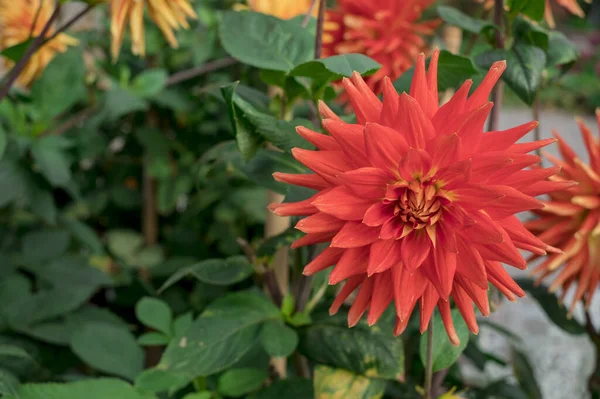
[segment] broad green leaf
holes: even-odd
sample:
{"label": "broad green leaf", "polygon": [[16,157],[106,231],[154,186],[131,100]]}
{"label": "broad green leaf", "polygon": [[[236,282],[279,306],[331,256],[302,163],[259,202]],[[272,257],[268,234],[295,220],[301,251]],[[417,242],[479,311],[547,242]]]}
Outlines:
{"label": "broad green leaf", "polygon": [[170,343],[165,352],[158,368],[184,374],[189,378],[213,374],[228,368],[236,362],[257,343],[263,322],[280,318],[279,310],[261,294],[248,292],[239,292],[219,299],[208,306],[204,312],[189,328],[182,336],[177,338]]}
{"label": "broad green leaf", "polygon": [[236,93],[235,93],[238,82],[221,88],[222,95],[227,105],[227,110],[231,121],[236,142],[244,160],[248,160],[252,158],[260,146],[263,140],[254,130],[249,124],[241,115],[242,114],[235,102],[236,97]]}
{"label": "broad green leaf", "polygon": [[541,84],[543,71],[546,64],[546,56],[543,50],[535,46],[523,44],[516,44],[511,50],[493,50],[480,54],[476,59],[479,66],[487,69],[496,61],[507,60],[507,69],[503,75],[503,79],[512,90],[526,103],[532,105]]}
{"label": "broad green leaf", "polygon": [[[446,332],[441,316],[436,312],[434,316],[433,329],[433,351],[432,349],[433,372],[438,371],[449,367],[456,362],[468,344],[469,338],[469,330],[458,309],[452,310],[452,320],[460,341],[459,347],[454,346],[450,341]],[[420,343],[420,358],[423,364],[426,364],[427,342],[427,335],[426,333],[421,336]]]}
{"label": "broad green leaf", "polygon": [[355,71],[364,76],[373,74],[382,66],[368,56],[361,54],[344,54],[310,61],[300,64],[293,69],[290,73],[291,76],[309,77],[316,81],[323,82],[338,80],[344,77],[350,77]]}
{"label": "broad green leaf", "polygon": [[493,29],[497,29],[496,26],[488,21],[474,18],[453,7],[445,6],[438,6],[437,8],[438,14],[442,20],[452,25],[459,26],[462,30],[476,34],[482,33],[486,35],[489,35]]}
{"label": "broad green leaf", "polygon": [[144,324],[161,332],[168,336],[172,335],[171,327],[173,315],[171,310],[167,304],[159,299],[148,297],[143,297],[136,305],[135,310],[137,318]]}
{"label": "broad green leaf", "polygon": [[549,32],[538,24],[522,17],[517,17],[514,22],[513,27],[513,33],[515,37],[515,41],[519,43],[531,45],[538,47],[545,51],[548,49]]}
{"label": "broad green leaf", "polygon": [[130,91],[113,84],[113,87],[105,94],[104,99],[103,109],[107,116],[111,120],[116,120],[128,114],[140,111],[145,111],[148,107],[148,103],[144,100],[138,97]]}
{"label": "broad green leaf", "polygon": [[82,326],[79,330],[75,331],[71,339],[71,348],[76,355],[92,367],[98,370],[106,373],[123,377],[129,380],[133,381],[143,368],[144,354],[142,350],[138,345],[133,335],[126,329],[107,324],[95,322],[91,322]]}
{"label": "broad green leaf", "polygon": [[33,41],[33,37],[15,45],[6,48],[0,51],[0,55],[9,59],[16,63],[21,59]]}
{"label": "broad green leaf", "polygon": [[54,287],[60,287],[69,289],[74,286],[88,286],[92,289],[97,289],[101,287],[109,287],[113,285],[112,279],[106,274],[97,268],[91,267],[85,257],[71,255],[58,258],[46,264],[32,268],[35,274],[41,279],[50,283]]}
{"label": "broad green leaf", "polygon": [[149,69],[142,72],[134,78],[131,89],[134,94],[143,98],[149,98],[158,94],[162,91],[166,84],[168,77],[167,71],[163,69]]}
{"label": "broad green leaf", "polygon": [[60,219],[61,224],[70,232],[73,238],[83,245],[91,250],[94,255],[101,255],[105,254],[104,246],[103,245],[95,230],[90,227],[86,224],[70,217],[63,216]]}
{"label": "broad green leaf", "polygon": [[293,158],[291,154],[274,150],[265,149],[261,148],[252,159],[245,164],[242,168],[248,179],[260,186],[282,194],[286,194],[290,186],[286,184],[276,181],[273,177],[273,172],[292,173],[296,174],[309,172],[309,171]]}
{"label": "broad green leaf", "polygon": [[7,398],[11,396],[16,399],[21,399],[18,393],[20,383],[18,379],[15,375],[8,371],[0,368],[0,396],[5,395],[2,397]]}
{"label": "broad green leaf", "polygon": [[110,398],[121,399],[155,399],[155,397],[143,395],[130,385],[122,380],[104,378],[99,379],[92,379],[70,383],[25,384],[20,386],[17,392],[14,396],[6,396],[5,399],[106,399]]}
{"label": "broad green leaf", "polygon": [[324,313],[315,315],[313,319],[313,324],[301,331],[299,350],[302,354],[314,361],[346,369],[369,377],[389,379],[396,379],[403,375],[404,361],[403,342],[393,335],[393,321],[389,318],[382,318],[377,326],[370,327],[363,321],[353,328],[348,328],[346,316],[340,314],[333,316]]}
{"label": "broad green leaf", "polygon": [[161,214],[169,214],[175,210],[178,200],[190,192],[194,186],[194,182],[192,176],[181,175],[174,178],[163,179],[159,183],[157,196],[158,198],[158,207]]}
{"label": "broad green leaf", "polygon": [[285,21],[268,15],[252,12],[237,12],[229,11],[223,13],[220,23],[219,30],[220,39],[224,48],[231,56],[244,63],[258,68],[282,71],[290,71],[297,65],[310,60],[314,57],[314,38],[310,32],[293,21]]}
{"label": "broad green leaf", "polygon": [[265,370],[261,370],[249,368],[235,368],[227,371],[220,376],[218,382],[218,390],[222,395],[230,397],[241,397],[258,389],[261,387],[268,376],[268,372]]}
{"label": "broad green leaf", "polygon": [[0,124],[0,161],[4,155],[5,150],[8,143],[8,138],[6,133]]}
{"label": "broad green leaf", "polygon": [[512,361],[514,374],[518,381],[521,388],[527,395],[528,399],[543,399],[542,393],[536,378],[533,368],[525,354],[513,348],[512,353]]}
{"label": "broad green leaf", "polygon": [[254,271],[252,266],[246,258],[242,256],[236,256],[225,259],[210,259],[202,261],[196,264],[179,270],[166,281],[160,289],[161,292],[175,284],[183,278],[191,276],[205,283],[214,285],[225,286],[234,284],[244,280],[253,274]]}
{"label": "broad green leaf", "polygon": [[534,20],[537,21],[541,20],[543,18],[546,4],[545,0],[507,0],[507,5],[510,10],[509,13],[510,15],[515,16],[520,13],[521,13]]}
{"label": "broad green leaf", "polygon": [[36,187],[31,190],[30,207],[32,212],[40,217],[45,222],[51,225],[56,225],[58,213],[52,192],[39,187]]}
{"label": "broad green leaf", "polygon": [[176,319],[173,324],[174,334],[176,336],[180,336],[185,333],[185,332],[193,323],[193,316],[192,312],[188,312],[176,318]]}
{"label": "broad green leaf", "polygon": [[30,354],[26,350],[21,347],[17,346],[4,344],[0,344],[0,357],[15,357],[23,359],[33,360]]}
{"label": "broad green leaf", "polygon": [[66,152],[64,143],[55,136],[45,136],[40,139],[35,141],[31,148],[32,154],[41,172],[48,181],[54,186],[65,186],[71,181],[71,171],[70,169],[71,163],[70,155]]}
{"label": "broad green leaf", "polygon": [[27,189],[28,177],[25,171],[17,164],[5,159],[0,159],[0,207],[4,207],[13,201],[22,197],[25,196]]}
{"label": "broad green leaf", "polygon": [[137,339],[138,344],[142,346],[160,346],[167,345],[170,341],[170,337],[165,335],[161,333],[154,332],[150,332],[142,335]]}
{"label": "broad green leaf", "polygon": [[299,340],[297,332],[280,321],[270,321],[265,324],[261,332],[261,342],[266,352],[273,357],[286,357],[291,355],[295,351]]}
{"label": "broad green leaf", "polygon": [[187,395],[182,398],[184,399],[212,399],[213,396],[211,392],[207,391],[202,391],[204,392],[199,392],[188,394]]}
{"label": "broad green leaf", "polygon": [[85,78],[85,65],[83,59],[83,52],[81,48],[71,48],[70,50],[58,55],[48,64],[39,80],[35,81],[31,88],[31,97],[35,105],[36,111],[40,113],[39,117],[44,121],[48,121],[69,109],[85,97],[86,93]]}
{"label": "broad green leaf", "polygon": [[143,244],[143,238],[140,233],[130,230],[122,230],[111,230],[106,234],[108,247],[111,253],[123,259],[129,263],[134,259],[136,254],[141,248]]}
{"label": "broad green leaf", "polygon": [[188,381],[180,375],[157,369],[147,369],[137,376],[135,380],[135,387],[141,391],[155,393],[170,392],[187,385]]}
{"label": "broad green leaf", "polygon": [[385,390],[386,382],[382,380],[373,379],[355,374],[346,370],[333,368],[327,366],[319,365],[315,369],[314,383],[315,399],[378,399],[382,398]]}
{"label": "broad green leaf", "polygon": [[59,257],[66,252],[70,244],[70,235],[66,230],[50,229],[44,229],[30,232],[23,236],[21,249],[24,262],[31,263],[45,261]]}
{"label": "broad green leaf", "polygon": [[304,399],[313,399],[315,398],[313,386],[313,382],[308,379],[287,379],[285,380],[278,380],[268,387],[248,397],[248,399],[279,399],[283,398]]}
{"label": "broad green leaf", "polygon": [[585,327],[577,322],[576,320],[567,316],[567,309],[561,305],[556,296],[548,291],[547,287],[540,285],[535,285],[533,280],[520,278],[515,280],[518,285],[524,290],[530,293],[535,299],[553,323],[568,333],[577,335],[586,333]]}
{"label": "broad green leaf", "polygon": [[[453,54],[443,49],[440,53],[438,65],[438,87],[439,91],[445,91],[446,89],[458,87],[466,80],[475,76],[478,72],[470,58]],[[394,82],[394,86],[398,92],[409,92],[414,72],[414,66]],[[426,65],[428,68],[430,59],[428,59]]]}
{"label": "broad green leaf", "polygon": [[558,31],[551,31],[549,34],[549,38],[547,54],[547,66],[567,66],[575,62],[579,58],[579,53],[575,44],[568,39],[564,34]]}

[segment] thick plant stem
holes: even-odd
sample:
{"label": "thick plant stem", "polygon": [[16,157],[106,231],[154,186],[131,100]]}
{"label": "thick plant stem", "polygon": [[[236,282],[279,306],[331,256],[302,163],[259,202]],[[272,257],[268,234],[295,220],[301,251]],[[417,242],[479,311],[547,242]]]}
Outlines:
{"label": "thick plant stem", "polygon": [[[499,122],[503,99],[503,87],[504,89],[503,81],[499,80],[492,94],[492,100],[494,104],[489,119],[488,131],[496,131],[499,127]],[[502,50],[505,46],[503,33],[504,29],[503,24],[504,0],[495,0],[494,7],[494,22],[499,29],[496,31],[495,40],[495,47]]]}
{"label": "thick plant stem", "polygon": [[315,45],[315,49],[314,58],[316,59],[320,59],[322,55],[322,42],[324,26],[325,18],[326,3],[325,0],[319,0],[319,6],[317,24]]}
{"label": "thick plant stem", "polygon": [[432,388],[433,366],[433,337],[434,321],[432,316],[427,331],[427,341],[426,362],[425,366],[426,368],[425,375],[424,394],[423,399],[432,399]]}
{"label": "thick plant stem", "polygon": [[178,72],[170,76],[167,81],[166,85],[171,86],[203,75],[226,67],[231,66],[237,63],[236,59],[229,57],[224,58],[213,61],[207,63],[201,66],[186,70]]}

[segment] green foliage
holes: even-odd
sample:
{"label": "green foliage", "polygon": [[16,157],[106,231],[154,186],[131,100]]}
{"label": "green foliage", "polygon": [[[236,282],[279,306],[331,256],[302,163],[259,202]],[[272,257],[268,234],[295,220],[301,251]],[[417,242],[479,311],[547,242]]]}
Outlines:
{"label": "green foliage", "polygon": [[7,399],[79,399],[84,397],[91,399],[105,399],[109,397],[123,399],[154,399],[155,397],[141,394],[130,385],[122,381],[114,379],[98,379],[64,384],[55,383],[41,384],[24,384],[11,396],[6,396]]}
{"label": "green foliage", "polygon": [[261,387],[268,376],[266,371],[248,368],[240,369],[232,368],[221,375],[218,381],[218,389],[221,394],[230,397],[241,397],[256,390]]}
{"label": "green foliage", "polygon": [[[460,340],[459,346],[454,346],[450,341],[444,327],[441,316],[436,312],[433,318],[434,331],[433,332],[433,348],[432,352],[433,372],[445,369],[455,363],[467,346],[469,339],[469,331],[458,309],[452,310],[452,321],[455,327],[457,335]],[[427,334],[421,336],[419,352],[420,358],[423,364],[426,364],[427,355]]]}
{"label": "green foliage", "polygon": [[342,369],[337,369],[321,365],[316,368],[315,373],[315,394],[317,398],[332,399],[336,398],[369,399],[379,399],[383,397],[385,386],[384,381],[371,379],[363,376],[357,375]]}

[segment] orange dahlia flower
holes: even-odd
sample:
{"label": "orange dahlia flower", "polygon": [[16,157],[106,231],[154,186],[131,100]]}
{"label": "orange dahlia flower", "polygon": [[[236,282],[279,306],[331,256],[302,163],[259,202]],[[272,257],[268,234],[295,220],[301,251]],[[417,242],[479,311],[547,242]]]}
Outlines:
{"label": "orange dahlia flower", "polygon": [[421,23],[417,22],[424,10],[433,4],[435,0],[408,0],[404,1],[390,0],[373,0],[367,2],[363,0],[338,0],[336,9],[327,11],[323,40],[323,57],[348,53],[363,53],[379,62],[383,66],[377,73],[367,79],[368,86],[378,94],[383,90],[382,79],[387,76],[394,80],[413,66],[417,57],[427,46],[423,37],[434,34],[434,30],[439,24],[438,20],[427,21]]}
{"label": "orange dahlia flower", "polygon": [[486,119],[493,105],[487,98],[506,67],[506,62],[495,62],[478,88],[468,97],[473,82],[466,81],[447,104],[438,107],[437,76],[438,50],[433,55],[428,74],[425,70],[425,55],[419,55],[410,93],[398,95],[389,78],[383,79],[383,102],[379,99],[357,73],[342,81],[357,119],[357,124],[345,123],[324,104],[320,104],[323,125],[330,135],[318,133],[300,126],[296,131],[316,147],[316,151],[294,148],[293,156],[315,174],[274,173],[275,180],[318,190],[310,199],[295,203],[271,204],[271,209],[280,216],[307,216],[295,226],[307,235],[292,244],[293,248],[330,241],[330,245],[303,270],[308,276],[335,264],[329,278],[330,285],[347,280],[329,311],[335,313],[350,294],[359,289],[348,315],[349,326],[354,326],[368,309],[367,323],[374,324],[390,303],[394,301],[397,317],[395,334],[403,333],[416,304],[420,302],[421,332],[425,331],[437,304],[451,342],[460,343],[451,319],[450,297],[454,300],[472,333],[478,332],[473,302],[485,316],[490,312],[487,293],[490,282],[512,301],[525,294],[503,268],[502,262],[524,270],[526,263],[518,249],[541,254],[560,251],[547,245],[524,228],[515,213],[545,207],[535,196],[566,187],[572,183],[547,181],[556,169],[523,170],[540,161],[540,157],[526,153],[556,141],[552,139],[520,144],[515,142],[538,125],[534,121],[505,131],[483,132]]}
{"label": "orange dahlia flower", "polygon": [[[54,10],[55,2],[51,0],[0,0],[0,50],[12,47],[28,40],[30,36],[35,37],[39,36]],[[32,83],[35,78],[39,77],[51,60],[59,53],[65,52],[69,46],[78,45],[78,40],[70,36],[61,33],[40,48],[32,57],[16,82],[22,86],[27,86]],[[8,68],[12,67],[14,61],[7,59],[3,59],[3,64]],[[54,34],[55,30],[51,28],[46,35],[50,37]]]}
{"label": "orange dahlia flower", "polygon": [[172,48],[177,48],[178,44],[174,31],[183,28],[190,28],[186,18],[198,18],[188,0],[105,0],[110,2],[111,14],[111,34],[112,38],[111,49],[112,56],[115,61],[118,57],[123,40],[127,23],[129,22],[132,39],[132,50],[133,54],[143,56],[145,55],[144,17],[144,9],[146,5],[149,15],[163,33]]}
{"label": "orange dahlia flower", "polygon": [[[561,302],[568,290],[573,284],[577,285],[573,301],[569,310],[571,314],[579,300],[584,300],[587,309],[597,288],[600,276],[600,143],[587,126],[582,121],[578,120],[579,127],[589,154],[590,164],[584,163],[559,134],[553,133],[558,140],[562,161],[549,154],[544,154],[553,163],[558,174],[551,179],[563,183],[571,179],[579,182],[578,186],[551,193],[543,209],[536,211],[540,218],[526,223],[526,227],[544,241],[563,250],[564,253],[553,254],[532,272],[540,276],[538,282],[557,271],[556,277],[550,286],[551,292],[563,287]],[[599,127],[600,129],[600,110],[596,111]]]}
{"label": "orange dahlia flower", "polygon": [[[248,0],[248,7],[254,11],[274,16],[281,19],[290,19],[308,13],[314,0]],[[313,15],[317,14],[316,6],[313,11]]]}

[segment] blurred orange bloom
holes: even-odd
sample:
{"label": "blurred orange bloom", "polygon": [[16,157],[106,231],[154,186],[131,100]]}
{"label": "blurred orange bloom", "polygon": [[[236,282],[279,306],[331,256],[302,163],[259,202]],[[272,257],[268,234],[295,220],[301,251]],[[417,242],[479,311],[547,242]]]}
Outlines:
{"label": "blurred orange bloom", "polygon": [[338,0],[336,8],[327,12],[323,42],[323,57],[348,53],[363,53],[379,62],[383,66],[377,73],[366,80],[368,84],[377,94],[383,90],[382,79],[387,76],[394,81],[407,70],[413,66],[418,55],[425,50],[427,45],[424,36],[432,35],[439,24],[438,19],[424,22],[417,22],[421,16],[422,12],[433,4],[435,0],[408,0],[404,1],[390,0]]}
{"label": "blurred orange bloom", "polygon": [[[0,0],[0,51],[25,42],[30,38],[39,36],[54,10],[54,1],[48,0]],[[78,45],[78,40],[65,34],[61,33],[40,48],[31,58],[29,62],[19,77],[17,83],[22,86],[28,86],[40,75],[57,53],[65,52],[69,46]],[[3,64],[9,68],[15,63],[11,60],[3,57]],[[54,34],[55,29],[51,28],[46,35],[50,37]]]}
{"label": "blurred orange bloom", "polygon": [[[272,15],[281,19],[290,19],[300,15],[305,15],[309,10],[314,0],[248,0],[249,8],[254,11],[270,15]],[[317,7],[313,11],[313,15],[316,15]]]}
{"label": "blurred orange bloom", "polygon": [[[544,208],[535,212],[540,218],[527,223],[526,227],[543,241],[565,252],[552,254],[532,272],[541,280],[558,271],[557,275],[550,287],[551,293],[559,288],[563,289],[561,300],[563,300],[568,289],[575,284],[577,288],[568,313],[572,313],[578,301],[585,300],[585,306],[589,307],[592,298],[597,288],[600,276],[600,142],[582,121],[578,120],[578,124],[589,155],[590,163],[586,164],[558,133],[554,132],[563,160],[558,159],[549,154],[544,154],[556,166],[552,169],[559,173],[551,179],[565,185],[564,189],[550,194]],[[568,180],[575,180],[580,184],[575,187],[570,187]],[[596,111],[598,123],[600,129],[600,109]]]}
{"label": "blurred orange bloom", "polygon": [[111,12],[111,34],[112,38],[111,49],[113,60],[117,60],[123,40],[127,23],[129,22],[132,40],[132,51],[134,55],[145,56],[144,18],[144,9],[146,5],[149,15],[163,33],[172,48],[177,48],[178,43],[173,32],[182,28],[187,29],[189,26],[187,18],[195,19],[197,16],[190,4],[188,0],[106,0],[110,2]]}
{"label": "blurred orange bloom", "polygon": [[[576,0],[556,0],[557,4],[566,9],[572,14],[582,18],[586,16]],[[549,26],[553,28],[555,27],[555,22],[550,1],[546,0],[545,12],[544,17]],[[591,0],[586,0],[587,2],[591,2]]]}

